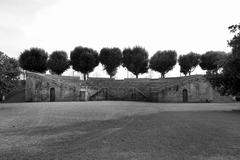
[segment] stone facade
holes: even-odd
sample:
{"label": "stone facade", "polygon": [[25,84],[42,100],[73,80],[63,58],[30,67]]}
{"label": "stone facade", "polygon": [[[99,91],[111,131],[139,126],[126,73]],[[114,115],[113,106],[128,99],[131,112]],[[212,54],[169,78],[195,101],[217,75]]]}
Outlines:
{"label": "stone facade", "polygon": [[141,101],[164,102],[231,102],[234,100],[230,97],[226,96],[221,96],[217,91],[213,89],[210,83],[201,75],[196,75],[192,76],[171,78],[159,79],[130,79],[118,80],[103,78],[91,78],[87,81],[82,81],[75,77],[67,77],[55,76],[33,73],[28,73],[26,83],[26,101],[72,101],[95,100],[110,100]]}
{"label": "stone facade", "polygon": [[195,78],[190,80],[182,81],[178,83],[167,86],[162,89],[157,91],[153,88],[151,93],[152,101],[165,102],[216,102],[217,99],[214,97],[219,96],[221,94],[217,94],[211,86],[209,82],[208,82],[202,77]]}
{"label": "stone facade", "polygon": [[86,100],[86,89],[81,87],[80,85],[73,85],[59,81],[55,79],[52,79],[48,77],[41,74],[33,73],[27,73],[26,87],[25,92],[25,101],[43,102],[52,101],[82,101]]}

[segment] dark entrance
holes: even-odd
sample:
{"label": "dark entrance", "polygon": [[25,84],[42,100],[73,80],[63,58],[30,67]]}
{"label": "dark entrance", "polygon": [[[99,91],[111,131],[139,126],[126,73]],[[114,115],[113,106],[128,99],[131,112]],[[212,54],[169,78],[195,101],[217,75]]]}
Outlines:
{"label": "dark entrance", "polygon": [[183,91],[183,102],[188,102],[188,92],[185,88]]}
{"label": "dark entrance", "polygon": [[79,94],[79,100],[81,101],[85,101],[85,94],[86,92],[84,91],[80,91]]}
{"label": "dark entrance", "polygon": [[50,102],[51,102],[55,101],[55,88],[50,88]]}

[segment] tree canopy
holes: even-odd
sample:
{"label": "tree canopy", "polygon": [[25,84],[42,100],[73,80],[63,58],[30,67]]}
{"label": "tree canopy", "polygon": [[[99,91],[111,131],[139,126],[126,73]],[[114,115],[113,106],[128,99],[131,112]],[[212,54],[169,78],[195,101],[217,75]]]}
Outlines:
{"label": "tree canopy", "polygon": [[100,52],[99,59],[101,63],[104,67],[104,70],[106,70],[108,74],[108,76],[109,74],[111,78],[112,77],[116,74],[117,70],[117,68],[121,65],[122,59],[122,54],[120,49],[118,48],[102,48]]}
{"label": "tree canopy", "polygon": [[20,54],[19,61],[20,67],[25,70],[34,72],[45,73],[47,70],[47,60],[48,56],[47,51],[46,53],[43,49],[37,48],[31,48],[28,50],[26,50]]}
{"label": "tree canopy", "polygon": [[200,59],[200,63],[199,64],[202,69],[205,70],[213,72],[217,72],[217,71],[221,66],[222,68],[221,61],[226,57],[226,53],[221,51],[209,51],[205,53],[206,54],[201,55]]}
{"label": "tree canopy", "polygon": [[180,55],[178,59],[178,62],[180,66],[180,72],[184,74],[186,76],[188,74],[190,75],[194,70],[199,63],[200,61],[200,55],[196,53],[191,52],[185,55]]}
{"label": "tree canopy", "polygon": [[18,61],[16,59],[12,58],[9,57],[2,52],[0,50],[0,91],[3,93],[0,93],[1,94],[7,94],[9,91],[14,85],[13,86],[13,81],[17,80],[21,72],[19,66]]}
{"label": "tree canopy", "polygon": [[80,47],[74,47],[76,48],[72,51],[71,52],[70,57],[72,68],[76,71],[80,72],[84,74],[84,80],[86,80],[86,76],[91,72],[93,71],[95,67],[99,64],[99,59],[97,51],[94,50],[90,48],[84,47],[78,46]]}
{"label": "tree canopy", "polygon": [[177,55],[176,51],[171,50],[167,50],[165,51],[158,51],[151,57],[150,62],[150,68],[153,70],[161,73],[161,78],[164,78],[166,73],[173,69],[173,68],[176,64],[177,60]]}
{"label": "tree canopy", "polygon": [[60,75],[69,68],[70,64],[70,60],[69,62],[67,54],[65,51],[54,51],[49,57],[49,58],[47,62],[48,69],[49,69],[51,73],[55,74]]}
{"label": "tree canopy", "polygon": [[230,32],[234,34],[233,38],[229,41],[228,42],[229,46],[232,47],[232,52],[229,54],[225,55],[220,64],[222,67],[222,71],[221,69],[220,73],[214,72],[207,72],[207,78],[211,83],[211,84],[219,90],[222,94],[233,95],[240,95],[240,46],[240,24],[236,24],[238,25],[233,25],[229,27]]}
{"label": "tree canopy", "polygon": [[233,38],[232,39],[228,41],[228,44],[231,48],[232,46],[232,53],[235,57],[239,57],[240,55],[240,23],[235,25],[229,26],[228,30],[229,28],[230,32],[234,34]]}
{"label": "tree canopy", "polygon": [[148,53],[144,48],[137,46],[132,49],[131,48],[127,48],[123,50],[123,67],[125,67],[136,76],[137,79],[138,77],[138,75],[141,74],[146,73],[148,70],[148,64],[149,60],[148,57]]}
{"label": "tree canopy", "polygon": [[240,60],[240,56],[235,56],[235,54],[233,53],[231,54],[230,54],[226,60],[225,64],[224,64],[222,73],[223,73],[224,84],[224,88],[227,90],[225,92],[229,94],[236,95],[234,94],[239,94],[240,97],[240,94]]}

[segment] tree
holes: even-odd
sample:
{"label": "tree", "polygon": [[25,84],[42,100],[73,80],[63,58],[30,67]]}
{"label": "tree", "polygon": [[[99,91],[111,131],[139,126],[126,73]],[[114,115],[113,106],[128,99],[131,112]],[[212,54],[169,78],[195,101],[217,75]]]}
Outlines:
{"label": "tree", "polygon": [[60,75],[69,68],[70,64],[70,60],[69,62],[67,54],[65,51],[54,51],[49,57],[48,61],[47,62],[48,68],[50,71],[51,72],[55,74]]}
{"label": "tree", "polygon": [[12,58],[9,57],[2,52],[0,52],[0,89],[1,93],[0,94],[7,94],[12,87],[14,87],[13,82],[18,79],[19,76],[21,72],[19,66],[18,61],[16,59]]}
{"label": "tree", "polygon": [[240,85],[239,87],[240,79],[240,57],[236,57],[231,53],[225,58],[223,68],[220,73],[207,72],[206,76],[207,78],[213,86],[215,88],[223,95],[235,95],[240,93]]}
{"label": "tree", "polygon": [[150,68],[153,70],[161,73],[161,78],[164,78],[166,73],[173,69],[173,68],[176,64],[177,60],[177,55],[176,51],[170,50],[166,50],[168,51],[158,51],[151,57],[150,62]]}
{"label": "tree", "polygon": [[87,77],[89,73],[93,71],[95,67],[99,64],[99,60],[97,51],[93,50],[94,49],[78,46],[80,47],[76,47],[73,51],[72,50],[70,56],[71,64],[73,69],[84,74],[84,80],[86,80],[86,75]]}
{"label": "tree", "polygon": [[223,82],[224,88],[225,88],[224,93],[235,95],[240,93],[240,60],[240,56],[237,56],[234,52],[230,54],[229,54],[227,58],[226,59],[225,64],[224,64],[222,72],[223,78],[224,84]]}
{"label": "tree", "polygon": [[131,48],[127,48],[123,50],[123,67],[125,67],[136,76],[137,79],[138,77],[138,75],[141,74],[146,73],[148,70],[148,64],[149,60],[148,57],[148,53],[144,48],[137,46],[132,49]]}
{"label": "tree", "polygon": [[200,61],[200,55],[196,53],[191,52],[185,55],[180,55],[178,59],[178,62],[180,66],[180,72],[184,74],[186,76],[188,74],[190,75],[194,70],[199,63]]}
{"label": "tree", "polygon": [[30,50],[26,50],[20,54],[19,61],[20,66],[22,69],[34,72],[45,73],[47,70],[47,60],[48,56],[47,51],[46,53],[43,49],[37,48],[30,48]]}
{"label": "tree", "polygon": [[228,44],[231,48],[232,46],[232,53],[234,57],[240,57],[240,23],[235,25],[229,26],[228,30],[229,29],[231,31],[229,32],[234,34],[233,38],[229,41],[228,40]]}
{"label": "tree", "polygon": [[120,49],[118,48],[103,48],[100,52],[99,59],[101,63],[104,67],[104,68],[110,76],[111,79],[116,73],[117,71],[117,68],[121,65],[122,59],[122,54]]}
{"label": "tree", "polygon": [[205,53],[206,54],[201,55],[200,60],[200,64],[199,62],[200,67],[204,70],[206,70],[210,72],[217,72],[219,68],[221,68],[222,67],[221,62],[225,57],[226,59],[226,53],[221,51],[209,51]]}
{"label": "tree", "polygon": [[220,73],[216,72],[207,72],[206,78],[207,76],[207,78],[213,86],[213,87],[217,88],[220,93],[228,95],[240,95],[240,46],[240,24],[236,24],[238,25],[233,25],[229,27],[230,32],[234,34],[233,38],[229,41],[228,40],[228,45],[233,48],[231,53],[224,56],[220,62],[220,67],[221,65],[222,70],[220,70]]}

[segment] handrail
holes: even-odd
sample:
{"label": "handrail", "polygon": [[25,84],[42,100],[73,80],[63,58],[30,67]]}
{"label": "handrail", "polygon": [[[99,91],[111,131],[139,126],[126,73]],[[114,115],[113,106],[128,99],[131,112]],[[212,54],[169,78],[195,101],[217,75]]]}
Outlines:
{"label": "handrail", "polygon": [[134,88],[137,92],[138,90],[138,94],[139,93],[145,97],[146,98],[148,98],[142,91],[135,87]]}
{"label": "handrail", "polygon": [[104,89],[108,89],[107,88],[103,88],[105,87],[98,89],[96,92],[89,96],[89,100],[90,99],[99,93]]}

